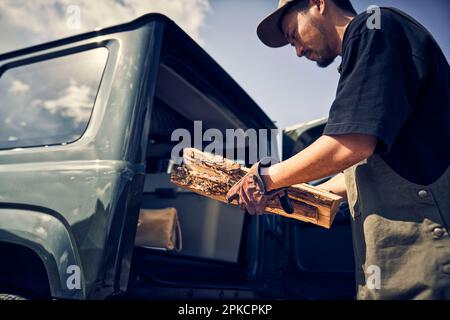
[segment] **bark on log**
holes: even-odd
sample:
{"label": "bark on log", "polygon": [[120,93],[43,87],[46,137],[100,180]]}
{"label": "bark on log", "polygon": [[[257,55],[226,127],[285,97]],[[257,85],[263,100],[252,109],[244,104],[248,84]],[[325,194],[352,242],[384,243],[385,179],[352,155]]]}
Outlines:
{"label": "bark on log", "polygon": [[[208,154],[192,148],[186,148],[183,152],[183,164],[174,166],[171,173],[171,182],[178,186],[204,196],[226,203],[226,194],[231,187],[245,175],[248,169],[235,162],[220,156]],[[306,184],[300,184],[288,188],[288,194],[294,209],[294,214],[286,214],[281,207],[276,201],[270,203],[266,209],[267,212],[315,224],[330,229],[342,198],[339,196]],[[238,202],[236,200],[231,203],[237,206]]]}

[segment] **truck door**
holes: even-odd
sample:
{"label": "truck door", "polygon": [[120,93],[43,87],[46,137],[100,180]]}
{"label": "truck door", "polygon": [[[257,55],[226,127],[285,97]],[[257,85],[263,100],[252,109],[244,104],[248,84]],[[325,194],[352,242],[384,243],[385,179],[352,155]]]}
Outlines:
{"label": "truck door", "polygon": [[[287,228],[289,235],[289,262],[284,276],[285,284],[285,293],[287,297],[303,299],[353,299],[355,295],[354,274],[354,261],[350,221],[350,216],[347,203],[342,203],[339,211],[330,230],[296,220],[286,219]],[[287,128],[283,131],[283,159],[286,159],[303,150],[321,136],[326,123],[326,118]],[[318,181],[314,181],[309,184],[317,185],[332,177]]]}

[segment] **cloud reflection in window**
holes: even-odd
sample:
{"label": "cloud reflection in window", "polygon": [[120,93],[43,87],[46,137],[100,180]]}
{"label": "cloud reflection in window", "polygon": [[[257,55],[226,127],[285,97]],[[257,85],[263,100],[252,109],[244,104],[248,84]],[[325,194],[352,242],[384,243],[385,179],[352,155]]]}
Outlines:
{"label": "cloud reflection in window", "polygon": [[108,53],[106,48],[99,48],[13,68],[7,70],[0,77],[0,149],[67,143],[78,139],[86,129],[92,112],[96,96],[106,62]]}

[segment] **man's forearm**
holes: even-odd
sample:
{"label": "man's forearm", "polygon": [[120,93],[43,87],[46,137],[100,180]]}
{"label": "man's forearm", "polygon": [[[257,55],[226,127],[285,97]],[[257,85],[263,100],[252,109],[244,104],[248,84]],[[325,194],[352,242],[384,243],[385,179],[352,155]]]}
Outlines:
{"label": "man's forearm", "polygon": [[265,181],[269,190],[290,186],[295,184],[304,183],[319,179],[336,174],[357,163],[373,154],[376,146],[377,138],[372,136],[357,134],[348,134],[350,135],[330,136],[322,136],[310,146],[287,160],[273,166],[269,168],[268,175],[264,176]]}

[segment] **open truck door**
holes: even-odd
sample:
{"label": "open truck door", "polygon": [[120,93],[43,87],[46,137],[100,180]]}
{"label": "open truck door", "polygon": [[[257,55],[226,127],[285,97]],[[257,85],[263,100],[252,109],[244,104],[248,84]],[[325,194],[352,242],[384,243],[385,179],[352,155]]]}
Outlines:
{"label": "open truck door", "polygon": [[[284,286],[286,297],[304,299],[353,299],[355,295],[354,262],[350,216],[348,204],[343,202],[330,230],[300,221],[286,219],[289,236],[289,258],[288,267],[284,275]],[[323,118],[318,120],[290,127],[283,130],[283,160],[296,154],[309,146],[322,135],[327,119]],[[316,185],[324,182],[331,177],[318,181],[314,181],[309,184]]]}

